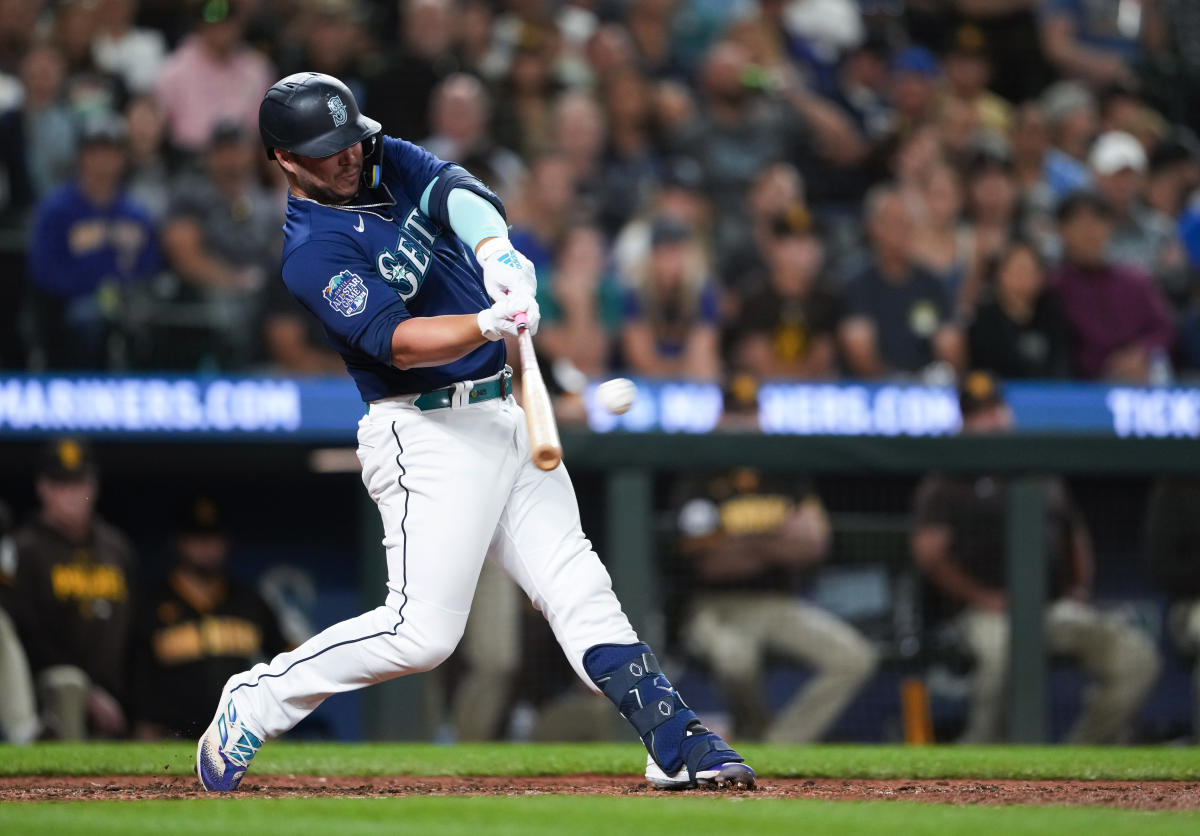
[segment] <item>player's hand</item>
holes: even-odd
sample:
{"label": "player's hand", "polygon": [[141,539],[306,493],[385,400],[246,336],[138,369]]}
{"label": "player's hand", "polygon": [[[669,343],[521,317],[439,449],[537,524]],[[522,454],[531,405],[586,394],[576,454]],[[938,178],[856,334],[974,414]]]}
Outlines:
{"label": "player's hand", "polygon": [[498,340],[506,336],[514,336],[518,335],[517,315],[523,313],[526,317],[526,323],[531,334],[536,334],[540,318],[540,310],[532,296],[521,292],[513,292],[496,301],[492,307],[479,312],[477,320],[481,332],[486,339],[493,341]]}
{"label": "player's hand", "polygon": [[483,242],[476,251],[476,257],[483,270],[483,276],[486,290],[493,301],[498,301],[507,294],[520,292],[532,297],[536,291],[536,273],[531,261],[515,249],[507,238],[494,237]]}

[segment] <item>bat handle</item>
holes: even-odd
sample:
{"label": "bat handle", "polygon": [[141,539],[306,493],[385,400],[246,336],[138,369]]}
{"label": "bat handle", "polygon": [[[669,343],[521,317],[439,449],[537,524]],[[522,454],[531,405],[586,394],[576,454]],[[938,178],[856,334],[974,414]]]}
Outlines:
{"label": "bat handle", "polygon": [[513,319],[519,330],[524,330],[528,328],[527,317],[527,312],[520,312],[514,315]]}

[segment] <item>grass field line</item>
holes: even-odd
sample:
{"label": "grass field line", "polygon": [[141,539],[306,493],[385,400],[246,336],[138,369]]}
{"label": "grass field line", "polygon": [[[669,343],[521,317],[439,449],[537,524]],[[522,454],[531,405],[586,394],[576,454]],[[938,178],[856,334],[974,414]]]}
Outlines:
{"label": "grass field line", "polygon": [[[996,746],[992,747],[843,745],[795,746],[747,745],[739,748],[760,774],[767,777],[858,778],[960,778],[1049,780],[1200,780],[1200,750],[1192,748],[1132,747]],[[619,744],[467,744],[449,745],[384,743],[347,744],[278,741],[267,744],[253,762],[252,771],[259,774],[377,776],[400,775],[437,776],[524,776],[580,773],[639,774],[644,766],[644,752],[637,743]],[[184,775],[192,773],[195,746],[187,741],[160,743],[51,743],[25,747],[0,746],[0,775]]]}
{"label": "grass field line", "polygon": [[653,831],[656,835],[718,833],[776,836],[799,833],[875,836],[882,833],[902,833],[906,836],[938,836],[1000,834],[1007,836],[1061,836],[1065,833],[1091,832],[1108,836],[1184,836],[1200,829],[1200,813],[1142,812],[1070,807],[981,807],[869,802],[790,801],[700,797],[635,799],[550,796],[365,799],[210,799],[175,801],[40,803],[0,803],[0,825],[6,832],[28,836],[82,832],[95,836],[234,833],[345,834],[437,834],[441,836],[560,836],[567,829],[574,836]]}

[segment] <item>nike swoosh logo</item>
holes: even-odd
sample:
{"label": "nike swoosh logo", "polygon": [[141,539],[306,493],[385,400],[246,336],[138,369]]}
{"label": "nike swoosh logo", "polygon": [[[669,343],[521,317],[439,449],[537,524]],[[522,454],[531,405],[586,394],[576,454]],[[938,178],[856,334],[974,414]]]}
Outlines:
{"label": "nike swoosh logo", "polygon": [[354,226],[354,230],[361,233],[366,229],[362,218],[360,213],[358,216],[358,222],[356,226]]}

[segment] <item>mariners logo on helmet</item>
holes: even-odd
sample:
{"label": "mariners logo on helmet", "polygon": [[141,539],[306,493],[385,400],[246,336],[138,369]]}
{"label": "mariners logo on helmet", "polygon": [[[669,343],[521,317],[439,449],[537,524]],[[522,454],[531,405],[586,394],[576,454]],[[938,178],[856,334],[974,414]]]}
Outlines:
{"label": "mariners logo on helmet", "polygon": [[346,107],[339,96],[335,95],[328,100],[328,107],[334,123],[335,127],[340,127],[347,122],[348,115]]}
{"label": "mariners logo on helmet", "polygon": [[368,289],[361,278],[347,269],[331,278],[327,286],[322,292],[323,296],[334,310],[339,312],[345,317],[351,317],[361,313],[365,310],[368,297]]}

